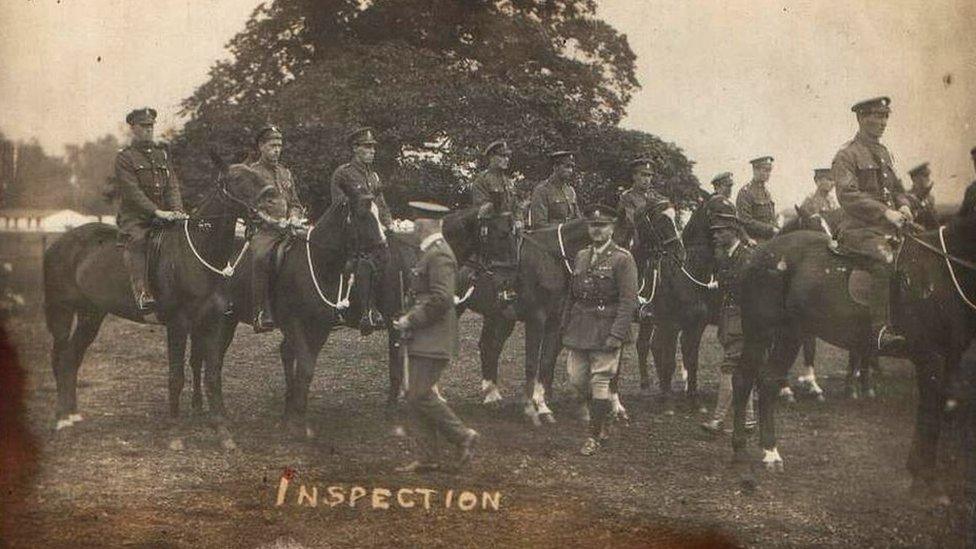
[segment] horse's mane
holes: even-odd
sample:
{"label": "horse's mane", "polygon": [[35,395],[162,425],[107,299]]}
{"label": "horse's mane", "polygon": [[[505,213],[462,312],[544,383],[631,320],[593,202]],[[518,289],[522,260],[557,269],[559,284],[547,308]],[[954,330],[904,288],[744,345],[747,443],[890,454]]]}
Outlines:
{"label": "horse's mane", "polygon": [[[348,203],[342,202],[332,202],[315,221],[313,225],[313,237],[320,237],[315,239],[315,246],[324,250],[335,251],[339,251],[347,244],[345,238],[340,237],[343,234],[342,225],[349,213],[349,208]],[[331,235],[331,238],[321,237],[318,235]]]}
{"label": "horse's mane", "polygon": [[[964,259],[971,260],[976,260],[976,213],[961,217],[957,216],[949,220],[946,226],[946,233],[947,245],[951,247],[951,253]],[[936,242],[939,240],[936,235]],[[937,231],[929,231],[934,233]]]}

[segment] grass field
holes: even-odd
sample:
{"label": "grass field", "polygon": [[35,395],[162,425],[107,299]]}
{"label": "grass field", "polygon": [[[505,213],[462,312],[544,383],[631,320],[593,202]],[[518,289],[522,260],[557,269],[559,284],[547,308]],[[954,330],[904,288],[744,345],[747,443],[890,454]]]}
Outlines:
{"label": "grass field", "polygon": [[[487,410],[480,403],[476,339],[481,319],[469,313],[462,320],[462,357],[444,376],[441,390],[461,416],[484,435],[476,460],[461,474],[413,475],[394,471],[410,457],[408,440],[392,434],[396,416],[385,409],[386,376],[384,334],[364,339],[348,329],[334,334],[321,356],[312,388],[310,415],[319,435],[311,442],[291,439],[278,426],[284,382],[277,356],[278,333],[258,336],[241,327],[224,369],[224,389],[238,450],[225,452],[206,421],[189,413],[189,386],[183,395],[184,418],[176,425],[167,418],[165,349],[162,329],[109,318],[80,370],[79,405],[86,420],[63,432],[52,432],[56,393],[48,359],[50,340],[39,317],[17,319],[10,326],[29,376],[29,424],[43,446],[39,472],[25,506],[9,510],[15,529],[2,535],[11,546],[277,547],[398,546],[467,546],[534,547],[636,545],[670,546],[725,541],[747,546],[935,546],[959,541],[945,532],[948,508],[910,497],[905,463],[912,434],[914,395],[910,364],[886,360],[876,400],[849,401],[842,395],[847,356],[821,343],[817,366],[828,402],[805,400],[779,409],[780,451],[786,461],[784,473],[762,475],[758,493],[742,493],[731,468],[729,436],[709,437],[697,427],[703,416],[690,411],[667,417],[655,396],[640,395],[632,347],[626,351],[622,393],[632,421],[616,429],[609,447],[591,458],[578,455],[585,427],[574,418],[571,394],[560,359],[553,405],[559,423],[535,430],[526,424],[514,403],[523,372],[520,329],[503,353],[503,407]],[[340,486],[347,497],[354,486],[390,489],[394,499],[400,488],[436,490],[430,511],[423,508],[413,491],[415,507],[372,508],[371,496],[331,507],[322,493],[317,508],[296,505],[298,486]],[[713,404],[720,349],[710,328],[702,347],[704,402]],[[446,491],[500,494],[499,509],[445,507]],[[282,472],[295,470],[284,506],[275,505]],[[170,451],[168,441],[182,435],[186,449]]]}

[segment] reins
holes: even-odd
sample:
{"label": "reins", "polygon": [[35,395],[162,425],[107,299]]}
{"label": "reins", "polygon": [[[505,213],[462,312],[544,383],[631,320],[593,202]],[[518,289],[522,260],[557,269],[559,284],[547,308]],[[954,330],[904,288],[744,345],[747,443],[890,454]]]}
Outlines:
{"label": "reins", "polygon": [[964,303],[973,310],[976,311],[976,304],[966,296],[959,282],[952,264],[955,263],[971,271],[976,272],[976,264],[948,253],[944,235],[945,229],[945,225],[940,225],[938,232],[939,240],[941,249],[911,234],[905,234],[909,239],[918,244],[927,250],[943,258],[957,293]]}

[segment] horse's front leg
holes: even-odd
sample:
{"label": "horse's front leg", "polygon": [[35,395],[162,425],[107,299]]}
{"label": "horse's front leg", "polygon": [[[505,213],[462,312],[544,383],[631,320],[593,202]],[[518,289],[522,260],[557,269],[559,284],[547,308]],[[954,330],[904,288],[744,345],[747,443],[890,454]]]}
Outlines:
{"label": "horse's front leg", "polygon": [[176,419],[179,415],[180,400],[185,381],[184,367],[185,363],[185,354],[189,332],[189,323],[183,314],[176,314],[172,320],[167,324],[167,343],[169,370],[169,379],[168,383],[170,416]]}
{"label": "horse's front leg", "polygon": [[525,375],[523,413],[537,427],[542,425],[535,402],[542,391],[542,386],[539,380],[539,369],[543,344],[544,332],[544,320],[540,311],[533,311],[526,316],[525,327]]}

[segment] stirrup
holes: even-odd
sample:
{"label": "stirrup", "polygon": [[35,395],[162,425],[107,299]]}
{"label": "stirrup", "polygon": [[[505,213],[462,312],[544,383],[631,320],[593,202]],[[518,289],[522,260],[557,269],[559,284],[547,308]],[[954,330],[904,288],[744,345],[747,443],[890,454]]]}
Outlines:
{"label": "stirrup", "polygon": [[138,310],[142,313],[148,313],[155,310],[156,302],[155,298],[147,292],[141,292],[135,299]]}

